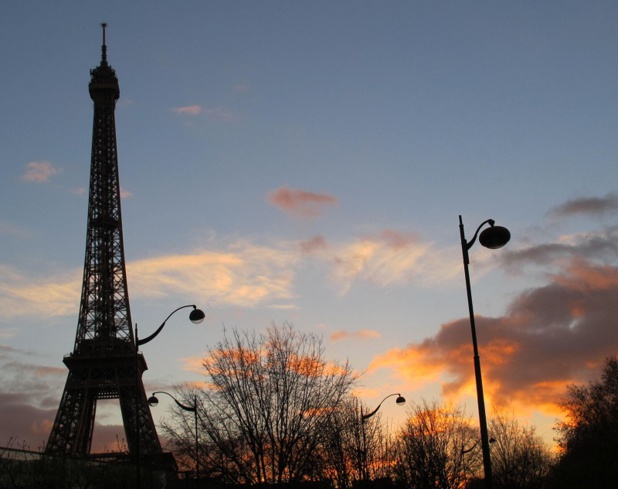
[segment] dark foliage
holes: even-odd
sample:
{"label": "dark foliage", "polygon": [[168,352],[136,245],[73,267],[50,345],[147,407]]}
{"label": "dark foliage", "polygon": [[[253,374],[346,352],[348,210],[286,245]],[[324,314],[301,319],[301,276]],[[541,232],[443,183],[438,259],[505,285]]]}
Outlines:
{"label": "dark foliage", "polygon": [[569,385],[567,397],[562,404],[567,416],[566,421],[559,423],[556,428],[559,435],[557,441],[563,452],[553,474],[552,487],[569,488],[579,488],[584,487],[588,489],[616,487],[618,476],[618,359],[612,356],[606,360],[600,380],[591,382],[585,386]]}

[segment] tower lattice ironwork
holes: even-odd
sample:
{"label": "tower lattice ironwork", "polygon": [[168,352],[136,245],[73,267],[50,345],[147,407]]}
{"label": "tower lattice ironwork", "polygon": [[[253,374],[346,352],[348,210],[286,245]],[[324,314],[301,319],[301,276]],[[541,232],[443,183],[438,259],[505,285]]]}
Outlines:
{"label": "tower lattice ironwork", "polygon": [[148,368],[144,358],[138,350],[131,320],[124,254],[115,121],[115,105],[120,93],[118,81],[114,69],[108,64],[105,31],[106,25],[102,23],[103,31],[102,55],[100,65],[90,72],[89,92],[94,104],[94,113],[86,249],[78,324],[73,352],[63,358],[69,372],[54,424],[45,449],[46,454],[77,456],[89,454],[92,442],[97,400],[118,398],[129,452],[140,457],[161,455],[162,451],[145,393],[141,375]]}

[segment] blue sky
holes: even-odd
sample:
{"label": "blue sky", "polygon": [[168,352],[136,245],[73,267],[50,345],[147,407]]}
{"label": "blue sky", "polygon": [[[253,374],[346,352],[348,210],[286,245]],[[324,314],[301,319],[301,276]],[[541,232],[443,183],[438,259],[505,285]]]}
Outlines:
{"label": "blue sky", "polygon": [[[61,357],[73,349],[84,255],[93,104],[88,95],[89,71],[100,62],[101,22],[107,22],[108,60],[118,74],[121,93],[116,112],[125,245],[132,316],[145,336],[179,305],[195,302],[207,312],[206,322],[194,327],[179,312],[158,339],[142,348],[150,367],[143,379],[148,391],[200,380],[199,359],[231,327],[261,332],[272,323],[292,322],[298,330],[323,335],[328,359],[349,362],[362,375],[358,395],[371,407],[394,391],[412,400],[438,398],[462,403],[476,416],[469,326],[457,218],[462,214],[469,238],[487,217],[510,229],[513,237],[507,248],[492,253],[476,245],[471,251],[473,290],[488,406],[505,405],[551,440],[557,402],[567,384],[595,377],[604,358],[617,351],[618,231],[617,157],[618,7],[614,2],[374,1],[264,1],[105,2],[6,2],[0,17],[1,64],[0,171],[0,446],[13,437],[36,449],[45,441],[67,376]],[[102,444],[109,441],[118,418],[114,404],[98,412]],[[384,417],[400,422],[404,409],[384,404]]]}

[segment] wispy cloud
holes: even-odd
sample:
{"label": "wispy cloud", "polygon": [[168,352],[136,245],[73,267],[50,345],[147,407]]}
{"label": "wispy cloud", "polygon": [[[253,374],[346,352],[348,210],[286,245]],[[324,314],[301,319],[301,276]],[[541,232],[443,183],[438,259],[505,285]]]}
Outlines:
{"label": "wispy cloud", "polygon": [[305,218],[318,216],[325,206],[331,206],[337,204],[338,200],[335,196],[322,193],[317,193],[299,189],[292,189],[285,186],[277,189],[269,193],[268,198],[269,202],[278,208],[293,216]]}
{"label": "wispy cloud", "polygon": [[22,174],[21,178],[23,181],[37,183],[44,183],[50,181],[53,176],[61,172],[61,170],[57,168],[49,161],[32,161],[27,164],[25,173]]}
{"label": "wispy cloud", "polygon": [[323,250],[327,248],[327,244],[325,239],[323,235],[318,235],[310,239],[302,241],[299,243],[301,250],[305,253],[309,254],[317,250]]}
{"label": "wispy cloud", "polygon": [[328,255],[334,265],[332,278],[342,286],[342,292],[346,292],[353,283],[358,281],[371,283],[379,287],[405,284],[415,281],[426,283],[438,283],[449,280],[459,272],[461,264],[454,258],[455,254],[446,252],[442,249],[436,248],[413,233],[405,233],[392,230],[386,230],[374,235],[364,237],[356,241],[330,246]]}
{"label": "wispy cloud", "polygon": [[[215,304],[238,307],[265,307],[281,309],[296,307],[296,276],[306,264],[306,258],[311,259],[343,296],[356,283],[364,283],[376,287],[396,286],[415,281],[419,283],[438,283],[451,278],[460,272],[461,263],[452,257],[453,253],[433,247],[413,234],[387,230],[356,240],[326,244],[326,239],[319,235],[302,243],[283,242],[261,245],[242,240],[221,245],[218,249],[207,250],[201,249],[180,254],[166,255],[127,262],[127,272],[133,298],[157,298],[178,294]],[[0,316],[10,318],[29,313],[50,316],[73,315],[78,308],[82,276],[82,269],[45,277],[32,277],[10,266],[0,265]]]}
{"label": "wispy cloud", "polygon": [[13,236],[13,237],[25,239],[32,238],[35,234],[32,230],[25,228],[20,225],[9,222],[4,221],[0,221],[0,235]]}
{"label": "wispy cloud", "polygon": [[366,340],[377,339],[381,338],[381,334],[375,330],[346,331],[341,330],[332,333],[329,338],[333,341],[352,340]]}
{"label": "wispy cloud", "polygon": [[221,107],[213,107],[205,110],[205,113],[209,118],[222,123],[230,123],[240,121],[242,117],[228,109]]}
{"label": "wispy cloud", "polygon": [[77,187],[70,189],[70,192],[76,195],[82,196],[83,195],[87,195],[88,193],[88,188],[84,187]]}
{"label": "wispy cloud", "polygon": [[556,218],[577,215],[600,216],[606,214],[618,212],[618,195],[609,193],[603,197],[584,197],[570,200],[552,209],[549,213],[549,215]]}
{"label": "wispy cloud", "polygon": [[192,105],[172,108],[172,112],[177,115],[194,117],[202,115],[208,119],[221,123],[231,123],[236,122],[242,119],[241,116],[224,107],[211,107],[207,108],[196,104]]}
{"label": "wispy cloud", "polygon": [[201,114],[204,108],[199,105],[188,105],[190,106],[185,106],[172,108],[172,112],[179,115],[186,115],[195,116]]}
{"label": "wispy cloud", "polygon": [[141,296],[158,297],[171,293],[181,293],[202,298],[210,302],[237,306],[250,307],[288,300],[293,297],[294,273],[295,263],[300,259],[297,252],[254,245],[247,242],[238,242],[226,251],[215,251],[201,250],[185,255],[169,255],[131,262],[128,266],[128,272],[131,276],[132,294]]}
{"label": "wispy cloud", "polygon": [[[302,256],[295,248],[257,246],[247,242],[235,242],[223,251],[197,250],[191,253],[162,256],[127,262],[127,271],[132,297],[158,298],[171,294],[179,294],[226,306],[253,307],[260,305],[266,307],[281,307],[289,305],[294,296],[294,282],[296,265]],[[0,265],[0,316],[7,318],[16,317],[25,313],[46,316],[73,315],[78,309],[82,276],[80,270],[52,277],[33,279],[16,269]]]}
{"label": "wispy cloud", "polygon": [[249,85],[243,83],[239,83],[235,85],[234,84],[233,91],[236,93],[245,93],[249,91],[250,89]]}
{"label": "wispy cloud", "polygon": [[35,278],[25,275],[21,271],[11,267],[0,265],[1,278],[0,283],[0,316],[7,318],[17,317],[26,314],[38,314],[42,316],[61,316],[75,313],[79,304],[79,295],[82,275],[80,270],[75,270],[71,273],[45,278],[39,277]]}

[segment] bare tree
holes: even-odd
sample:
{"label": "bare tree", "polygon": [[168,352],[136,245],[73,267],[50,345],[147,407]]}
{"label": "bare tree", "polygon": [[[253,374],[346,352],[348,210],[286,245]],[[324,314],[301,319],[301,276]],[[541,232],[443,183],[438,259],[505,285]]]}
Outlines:
{"label": "bare tree", "polygon": [[[337,410],[347,395],[355,379],[348,364],[330,364],[325,360],[321,337],[297,332],[290,324],[279,327],[274,325],[261,335],[233,330],[231,334],[226,333],[223,341],[211,349],[203,363],[210,386],[199,391],[199,406],[201,457],[200,465],[228,482],[248,484],[294,482],[323,478],[324,461],[321,447],[327,428],[330,413]],[[190,430],[186,419],[176,419],[180,424],[164,426],[174,448],[184,449],[189,456]],[[180,392],[184,399],[192,399],[195,393],[185,390]]]}
{"label": "bare tree", "polygon": [[491,452],[494,484],[497,488],[514,489],[538,489],[542,488],[553,462],[552,456],[549,448],[540,436],[536,434],[535,428],[523,426],[510,415],[502,411],[496,411],[494,415],[489,422],[489,430],[492,437]]}
{"label": "bare tree", "polygon": [[337,488],[347,488],[352,486],[355,481],[368,481],[380,478],[387,478],[393,475],[392,469],[396,451],[394,441],[387,428],[383,425],[379,414],[363,421],[362,413],[368,411],[357,397],[349,397],[337,410],[330,411],[327,422],[327,429],[321,445],[321,449],[327,462],[325,467],[328,478],[332,480]]}
{"label": "bare tree", "polygon": [[399,435],[399,442],[395,469],[398,481],[408,487],[448,489],[458,489],[466,487],[468,480],[479,472],[480,462],[477,430],[473,428],[470,419],[461,408],[451,405],[440,405],[435,402],[429,403],[425,402],[414,405],[409,409],[409,418]]}
{"label": "bare tree", "polygon": [[327,417],[324,436],[321,447],[326,462],[325,469],[328,478],[332,480],[337,488],[346,488],[351,487],[352,481],[360,479],[362,472],[362,440],[359,401],[354,397],[348,397],[339,405],[338,409],[330,411]]}
{"label": "bare tree", "polygon": [[[390,431],[382,422],[381,414],[378,414],[361,422],[362,444],[362,470],[360,475],[366,480],[386,479],[393,477],[393,468],[396,458],[397,449],[396,444]],[[364,413],[368,412],[367,408],[363,408]]]}

